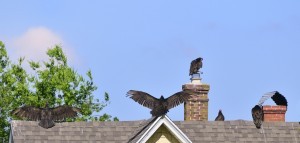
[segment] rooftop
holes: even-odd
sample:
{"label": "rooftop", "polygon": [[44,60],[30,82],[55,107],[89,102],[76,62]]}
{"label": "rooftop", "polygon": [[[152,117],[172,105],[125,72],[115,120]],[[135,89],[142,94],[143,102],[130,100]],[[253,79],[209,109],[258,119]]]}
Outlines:
{"label": "rooftop", "polygon": [[[38,122],[32,121],[12,121],[11,125],[12,127],[12,136],[14,143],[32,143],[30,142],[40,143],[44,142],[51,143],[63,143],[68,142],[77,143],[104,143],[122,143],[129,142],[129,140],[136,140],[152,122],[156,118],[152,118],[148,120],[130,121],[108,122],[72,122],[58,123],[53,127],[49,129],[45,129],[39,126],[38,127]],[[291,142],[295,143],[300,142],[300,126],[298,122],[267,122],[263,123],[262,129],[257,129],[254,125],[252,121],[238,120],[226,121],[222,122],[218,121],[173,121],[178,128],[193,142],[197,143],[199,142],[203,143],[218,142],[253,142],[257,143],[274,142]]]}

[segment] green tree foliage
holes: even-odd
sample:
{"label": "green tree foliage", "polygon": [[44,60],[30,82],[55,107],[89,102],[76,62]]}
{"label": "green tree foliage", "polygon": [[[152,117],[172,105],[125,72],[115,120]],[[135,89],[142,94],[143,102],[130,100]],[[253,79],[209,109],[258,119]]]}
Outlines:
{"label": "green tree foliage", "polygon": [[81,108],[82,112],[80,116],[75,119],[67,119],[67,121],[112,121],[110,120],[118,121],[118,118],[111,116],[105,113],[101,116],[96,117],[92,116],[92,113],[99,112],[109,103],[109,96],[107,92],[103,95],[104,101],[100,101],[99,99],[95,99],[93,93],[98,88],[93,83],[93,79],[91,71],[87,71],[86,76],[84,77],[80,75],[72,68],[68,66],[67,59],[60,46],[56,46],[52,49],[48,49],[47,53],[49,60],[42,63],[32,61],[28,62],[34,74],[29,74],[22,66],[24,58],[20,58],[16,64],[15,64],[10,61],[4,44],[0,40],[0,143],[3,136],[7,142],[10,128],[9,120],[17,118],[10,115],[11,111],[23,105],[30,105],[38,107],[44,107],[47,101],[51,107],[67,104],[75,107]]}

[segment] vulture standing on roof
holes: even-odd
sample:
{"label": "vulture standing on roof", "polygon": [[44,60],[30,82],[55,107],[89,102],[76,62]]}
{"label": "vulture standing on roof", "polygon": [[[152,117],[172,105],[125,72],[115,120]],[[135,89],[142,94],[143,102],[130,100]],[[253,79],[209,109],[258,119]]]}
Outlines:
{"label": "vulture standing on roof", "polygon": [[253,123],[255,124],[256,128],[260,129],[262,124],[263,116],[263,112],[261,106],[257,105],[253,107],[252,110]]}
{"label": "vulture standing on roof", "polygon": [[151,109],[153,110],[150,112],[152,115],[153,116],[160,116],[166,114],[169,110],[170,109],[186,101],[191,98],[194,93],[195,92],[189,91],[184,91],[178,92],[167,98],[165,99],[162,95],[159,99],[154,97],[147,93],[142,91],[130,90],[127,93],[127,95],[135,101],[142,105]]}
{"label": "vulture standing on roof", "polygon": [[224,121],[225,119],[224,115],[222,114],[222,110],[219,110],[218,115],[215,119],[215,121]]}
{"label": "vulture standing on roof", "polygon": [[189,75],[197,74],[198,73],[200,68],[202,68],[202,60],[204,60],[200,57],[196,59],[191,62]]}
{"label": "vulture standing on roof", "polygon": [[13,115],[23,118],[26,118],[30,120],[36,121],[40,121],[39,124],[42,127],[47,129],[52,127],[55,126],[54,120],[55,121],[61,121],[67,118],[72,118],[77,116],[77,112],[78,114],[80,111],[80,109],[78,108],[65,105],[56,107],[54,108],[49,108],[48,103],[47,103],[45,108],[41,108],[30,106],[24,106],[13,111],[12,112]]}

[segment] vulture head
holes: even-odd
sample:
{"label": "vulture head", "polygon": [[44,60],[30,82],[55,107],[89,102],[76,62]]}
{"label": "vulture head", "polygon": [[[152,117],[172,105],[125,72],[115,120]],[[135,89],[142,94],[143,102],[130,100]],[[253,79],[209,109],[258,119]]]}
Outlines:
{"label": "vulture head", "polygon": [[224,121],[225,119],[225,118],[223,114],[221,108],[218,113],[218,115],[215,119],[215,121]]}

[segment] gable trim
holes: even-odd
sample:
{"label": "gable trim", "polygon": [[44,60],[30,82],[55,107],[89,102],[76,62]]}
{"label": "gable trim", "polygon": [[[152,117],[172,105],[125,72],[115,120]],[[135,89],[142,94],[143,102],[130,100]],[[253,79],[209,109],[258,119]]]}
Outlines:
{"label": "gable trim", "polygon": [[192,143],[184,133],[173,123],[167,115],[163,115],[159,117],[158,117],[152,124],[149,128],[141,137],[137,142],[138,143],[144,143],[149,140],[149,139],[158,129],[160,127],[163,125],[165,125],[168,130],[173,134],[176,139],[182,143]]}
{"label": "gable trim", "polygon": [[9,142],[10,143],[14,143],[13,138],[13,130],[12,125],[11,123],[10,129]]}

